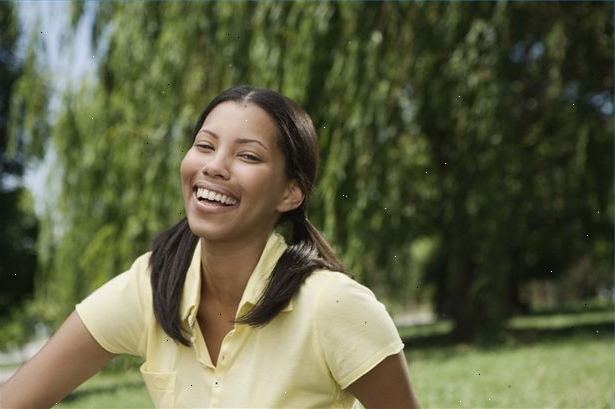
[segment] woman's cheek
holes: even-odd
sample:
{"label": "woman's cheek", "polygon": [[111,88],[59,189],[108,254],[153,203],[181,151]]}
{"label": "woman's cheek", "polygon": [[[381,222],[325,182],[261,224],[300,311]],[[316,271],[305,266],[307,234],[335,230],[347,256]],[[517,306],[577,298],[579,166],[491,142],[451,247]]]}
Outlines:
{"label": "woman's cheek", "polygon": [[185,178],[190,176],[189,174],[194,166],[194,156],[192,150],[193,149],[191,149],[186,152],[186,154],[182,160],[180,166],[180,172],[182,176],[182,178]]}

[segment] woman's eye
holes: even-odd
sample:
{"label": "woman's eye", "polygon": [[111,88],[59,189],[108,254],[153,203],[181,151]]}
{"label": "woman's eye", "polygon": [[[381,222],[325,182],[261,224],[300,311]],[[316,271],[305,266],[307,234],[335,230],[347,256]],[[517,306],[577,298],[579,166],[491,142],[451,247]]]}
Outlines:
{"label": "woman's eye", "polygon": [[238,155],[242,158],[247,160],[251,162],[259,162],[261,161],[259,157],[250,153],[245,153]]}
{"label": "woman's eye", "polygon": [[196,147],[202,150],[213,150],[213,146],[207,143],[199,143],[195,145],[197,146]]}

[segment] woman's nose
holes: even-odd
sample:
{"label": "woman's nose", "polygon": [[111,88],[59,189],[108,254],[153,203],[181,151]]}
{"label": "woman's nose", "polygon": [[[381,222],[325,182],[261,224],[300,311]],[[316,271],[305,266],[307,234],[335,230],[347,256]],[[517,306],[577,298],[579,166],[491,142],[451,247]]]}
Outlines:
{"label": "woman's nose", "polygon": [[230,177],[230,173],[229,169],[228,162],[222,152],[218,151],[218,152],[208,156],[204,165],[203,164],[202,173],[212,178],[221,178],[227,181]]}

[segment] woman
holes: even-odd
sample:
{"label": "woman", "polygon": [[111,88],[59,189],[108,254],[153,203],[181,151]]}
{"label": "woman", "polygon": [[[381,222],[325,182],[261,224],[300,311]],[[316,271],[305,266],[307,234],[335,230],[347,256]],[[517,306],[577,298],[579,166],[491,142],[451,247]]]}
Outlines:
{"label": "woman", "polygon": [[[124,353],[142,356],[145,361],[140,370],[156,407],[352,407],[357,399],[366,407],[419,407],[410,387],[401,340],[390,318],[371,292],[342,273],[343,267],[326,241],[307,219],[306,208],[317,172],[318,149],[316,132],[308,115],[290,99],[269,90],[240,86],[225,90],[204,109],[192,134],[193,144],[183,159],[180,171],[186,218],[154,240],[152,251],[138,258],[130,269],[113,279],[82,301],[44,348],[2,387],[2,407],[49,407],[102,368],[114,356]],[[286,229],[288,244],[280,233]]]}

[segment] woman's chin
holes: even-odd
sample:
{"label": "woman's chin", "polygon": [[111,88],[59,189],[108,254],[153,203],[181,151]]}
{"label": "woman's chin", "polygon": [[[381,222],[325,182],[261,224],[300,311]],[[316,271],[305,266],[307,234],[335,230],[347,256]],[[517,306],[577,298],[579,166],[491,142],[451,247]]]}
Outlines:
{"label": "woman's chin", "polygon": [[202,221],[191,221],[191,218],[189,216],[188,222],[190,229],[195,236],[202,238],[208,241],[219,241],[228,239],[233,235],[227,229],[218,227],[210,226]]}

